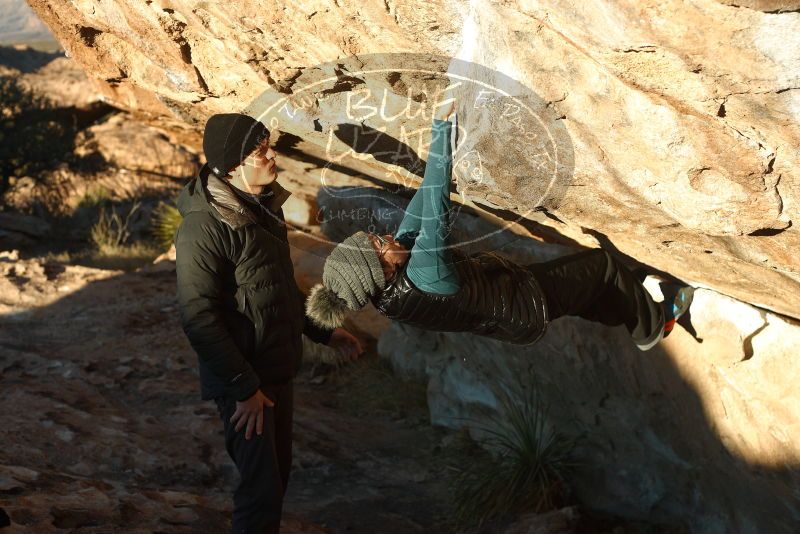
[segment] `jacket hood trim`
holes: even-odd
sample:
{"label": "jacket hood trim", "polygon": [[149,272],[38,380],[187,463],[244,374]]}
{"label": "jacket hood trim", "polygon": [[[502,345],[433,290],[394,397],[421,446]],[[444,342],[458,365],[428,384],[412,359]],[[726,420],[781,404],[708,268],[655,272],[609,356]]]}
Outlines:
{"label": "jacket hood trim", "polygon": [[[233,186],[226,181],[219,178],[211,172],[205,164],[199,175],[200,179],[206,182],[204,189],[207,194],[207,200],[215,209],[223,221],[234,229],[251,224],[255,224],[257,219],[253,212],[244,205],[233,190]],[[273,181],[268,187],[273,191],[273,197],[268,206],[271,211],[277,212],[289,197],[291,193],[280,185],[277,181]]]}

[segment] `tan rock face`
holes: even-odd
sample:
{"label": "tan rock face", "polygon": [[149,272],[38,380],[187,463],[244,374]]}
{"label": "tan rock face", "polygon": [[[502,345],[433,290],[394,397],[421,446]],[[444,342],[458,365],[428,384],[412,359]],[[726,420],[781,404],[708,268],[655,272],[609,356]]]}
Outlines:
{"label": "tan rock face", "polygon": [[[800,138],[800,14],[794,1],[718,1],[641,3],[632,0],[599,4],[562,0],[493,2],[489,0],[363,3],[354,1],[258,2],[243,0],[221,4],[183,0],[166,2],[29,0],[68,51],[90,72],[108,98],[120,106],[176,117],[199,127],[211,113],[247,108],[267,89],[280,96],[294,96],[315,65],[327,65],[334,82],[313,92],[304,110],[276,125],[324,148],[332,125],[341,124],[345,95],[365,88],[389,91],[388,113],[398,112],[409,100],[406,90],[420,80],[403,72],[400,56],[386,56],[383,66],[396,74],[353,82],[347,76],[365,65],[351,56],[408,52],[461,57],[517,79],[535,94],[551,126],[557,123],[572,154],[563,199],[547,206],[558,219],[541,219],[564,235],[586,245],[609,244],[643,262],[729,295],[800,318],[800,262],[793,252],[799,246],[798,219]],[[493,179],[482,187],[459,187],[468,200],[526,214],[536,200],[528,195],[531,182],[542,177],[530,171],[530,152],[505,149],[512,132],[487,129],[487,116],[460,108],[463,128]],[[375,174],[396,172],[391,163],[367,157]],[[396,126],[417,127],[427,121],[397,118]],[[373,118],[364,123],[380,130],[381,124]]]}
{"label": "tan rock face", "polygon": [[85,143],[79,149],[85,152],[98,152],[105,161],[119,169],[130,172],[152,175],[155,179],[160,178],[182,179],[194,175],[198,169],[197,158],[188,152],[163,133],[137,121],[125,114],[119,114],[102,123],[90,127],[84,135]]}
{"label": "tan rock face", "polygon": [[167,136],[163,131],[138,121],[126,113],[114,115],[84,130],[76,140],[75,154],[88,160],[100,161],[99,168],[91,172],[81,172],[70,168],[65,164],[41,177],[24,177],[15,180],[4,196],[5,204],[14,209],[30,212],[39,204],[52,214],[68,215],[89,197],[105,196],[118,200],[133,199],[161,194],[170,194],[177,196],[186,178],[194,175],[199,167],[196,155],[191,153],[175,139]]}
{"label": "tan rock face", "polygon": [[29,89],[40,95],[45,95],[56,106],[70,106],[83,107],[88,106],[97,101],[100,95],[93,84],[88,81],[83,71],[75,62],[63,57],[59,57],[55,54],[47,54],[24,47],[0,48],[0,75],[15,77]]}
{"label": "tan rock face", "polygon": [[685,524],[697,533],[750,532],[790,533],[796,531],[800,513],[794,489],[798,482],[797,466],[800,462],[800,398],[797,392],[798,371],[794,362],[800,334],[797,324],[708,290],[698,290],[691,310],[699,341],[680,327],[654,349],[643,354],[633,346],[623,326],[613,329],[572,317],[557,319],[540,342],[528,347],[508,345],[474,335],[427,332],[395,323],[381,338],[378,350],[403,372],[428,377],[428,401],[433,424],[457,428],[502,421],[498,400],[508,391],[522,399],[521,388],[539,388],[549,407],[548,424],[569,435],[581,437],[576,459],[580,466],[569,474],[570,484],[587,506],[627,516]]}
{"label": "tan rock face", "polygon": [[800,3],[796,0],[719,0],[724,4],[739,7],[744,7],[769,12],[787,12],[800,10]]}

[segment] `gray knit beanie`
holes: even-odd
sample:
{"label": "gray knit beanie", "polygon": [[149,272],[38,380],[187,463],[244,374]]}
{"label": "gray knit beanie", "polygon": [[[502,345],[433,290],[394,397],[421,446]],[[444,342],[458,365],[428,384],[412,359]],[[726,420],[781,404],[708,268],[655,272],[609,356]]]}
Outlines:
{"label": "gray knit beanie", "polygon": [[344,240],[333,249],[326,260],[323,271],[323,283],[312,287],[306,306],[307,315],[322,327],[335,328],[341,326],[348,310],[358,310],[365,306],[370,298],[385,287],[385,278],[379,258],[367,233],[360,230]]}

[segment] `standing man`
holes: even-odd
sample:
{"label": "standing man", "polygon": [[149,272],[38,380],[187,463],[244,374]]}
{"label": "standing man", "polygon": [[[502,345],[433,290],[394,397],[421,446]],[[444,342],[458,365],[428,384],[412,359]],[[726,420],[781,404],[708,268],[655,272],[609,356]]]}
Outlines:
{"label": "standing man", "polygon": [[283,496],[287,485],[291,463],[293,395],[292,382],[302,356],[302,333],[316,342],[335,347],[347,360],[354,360],[362,351],[358,340],[344,329],[323,329],[307,319],[304,313],[304,297],[296,285],[281,205],[290,194],[278,184],[274,151],[269,146],[269,132],[263,124],[247,115],[234,113],[213,115],[205,125],[203,148],[207,163],[181,193],[177,204],[183,220],[176,233],[178,299],[183,329],[198,356],[202,399],[215,399],[224,427],[226,447],[242,478],[235,491],[232,533],[275,533],[279,532]]}

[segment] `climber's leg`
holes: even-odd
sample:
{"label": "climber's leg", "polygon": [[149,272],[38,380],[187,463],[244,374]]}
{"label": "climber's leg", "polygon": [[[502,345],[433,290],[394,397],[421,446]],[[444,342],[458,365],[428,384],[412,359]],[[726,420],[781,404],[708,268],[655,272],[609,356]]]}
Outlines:
{"label": "climber's leg", "polygon": [[655,301],[632,272],[618,262],[605,250],[593,249],[531,266],[544,293],[550,321],[564,315],[578,316],[610,326],[625,325],[636,344],[645,350],[662,338],[665,321],[664,313],[660,304]]}
{"label": "climber's leg", "polygon": [[[421,199],[421,207],[413,198],[411,205],[422,211],[412,219],[419,222],[418,233],[415,237],[406,269],[409,279],[420,289],[427,292],[439,294],[455,294],[460,286],[456,267],[452,264],[448,238],[451,228],[450,186],[452,173],[452,122],[435,119],[432,126],[432,140],[423,180],[418,193],[415,197]],[[402,242],[401,232],[406,226],[413,227],[413,223],[407,223],[408,213],[396,238]]]}

